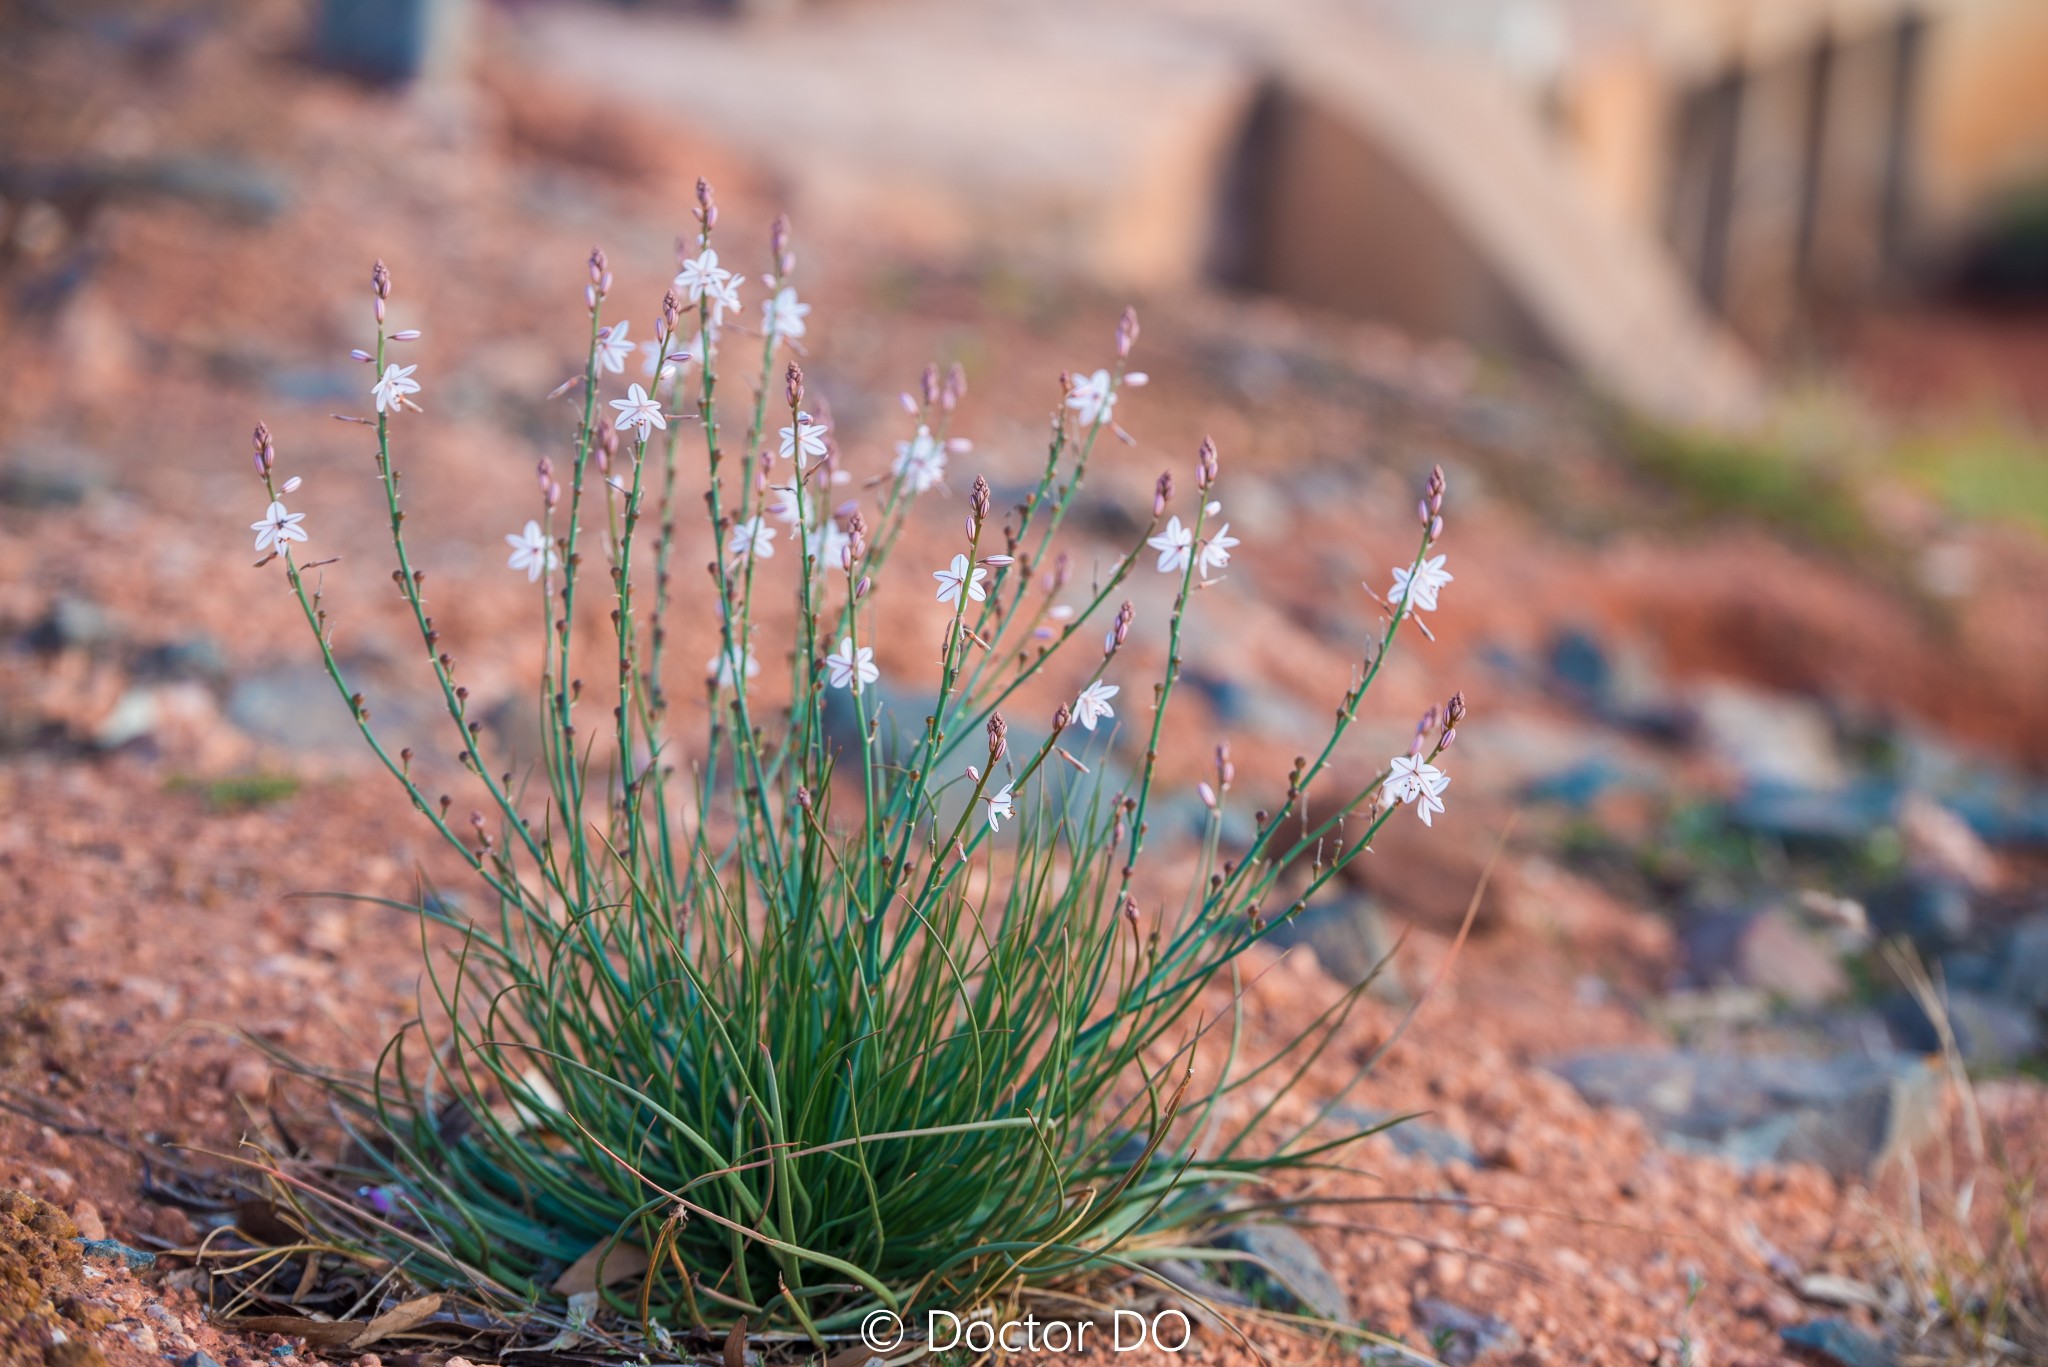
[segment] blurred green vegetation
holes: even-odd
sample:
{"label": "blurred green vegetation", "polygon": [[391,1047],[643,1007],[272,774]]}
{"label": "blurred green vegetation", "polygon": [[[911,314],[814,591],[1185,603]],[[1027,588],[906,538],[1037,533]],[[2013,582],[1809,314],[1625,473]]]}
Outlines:
{"label": "blurred green vegetation", "polygon": [[194,792],[199,794],[216,810],[245,810],[283,801],[295,795],[300,786],[300,780],[291,775],[261,772],[254,772],[213,779],[200,779],[184,775],[174,776],[167,785],[173,792]]}

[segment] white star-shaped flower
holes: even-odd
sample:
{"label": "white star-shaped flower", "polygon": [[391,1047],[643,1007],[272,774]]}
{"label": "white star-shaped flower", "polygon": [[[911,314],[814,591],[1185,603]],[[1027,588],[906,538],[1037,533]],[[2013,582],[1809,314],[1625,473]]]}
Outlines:
{"label": "white star-shaped flower", "polygon": [[634,383],[629,386],[627,398],[610,401],[610,406],[619,411],[614,422],[615,429],[638,428],[638,440],[647,441],[650,428],[666,428],[667,424],[659,402],[648,395],[640,384]]}
{"label": "white star-shaped flower", "polygon": [[1091,375],[1074,375],[1065,405],[1075,411],[1079,422],[1084,426],[1090,427],[1109,418],[1116,402],[1112,377],[1107,369],[1098,369]]}
{"label": "white star-shaped flower", "polygon": [[1444,569],[1447,556],[1441,554],[1422,561],[1418,567],[1395,566],[1393,570],[1394,582],[1388,599],[1399,611],[1418,610],[1433,611],[1438,607],[1438,596],[1442,587],[1453,581],[1454,576]]}
{"label": "white star-shaped flower", "polygon": [[[732,662],[732,656],[722,652],[707,662],[707,673],[715,678],[719,687],[732,687],[735,677]],[[744,676],[749,679],[757,677],[760,672],[760,665],[753,653],[749,650],[745,655]]]}
{"label": "white star-shaped flower", "polygon": [[1192,531],[1183,525],[1177,516],[1173,516],[1160,534],[1148,539],[1147,544],[1160,552],[1156,568],[1161,572],[1173,572],[1184,568],[1188,563],[1193,537]]}
{"label": "white star-shaped flower", "polygon": [[767,501],[766,511],[780,521],[793,524],[801,521],[802,511],[794,486],[777,486],[771,490],[772,497]]}
{"label": "white star-shaped flower", "polygon": [[763,559],[774,557],[773,542],[777,535],[777,529],[766,524],[763,518],[754,516],[734,524],[729,533],[727,552],[731,559],[740,560],[750,556]]}
{"label": "white star-shaped flower", "polygon": [[507,567],[513,570],[525,570],[530,582],[536,582],[543,572],[558,569],[559,555],[552,541],[545,533],[537,521],[529,519],[522,532],[506,535],[505,540],[512,548]]}
{"label": "white star-shaped flower", "polygon": [[1224,522],[1214,535],[1205,539],[1197,553],[1198,567],[1203,578],[1207,580],[1212,570],[1220,570],[1229,563],[1231,549],[1239,544],[1239,539],[1229,536],[1229,524]]}
{"label": "white star-shaped flower", "polygon": [[811,559],[820,566],[831,569],[844,569],[843,556],[851,541],[850,536],[840,528],[836,519],[828,515],[822,524],[806,534],[806,543]]}
{"label": "white star-shaped flower", "polygon": [[628,359],[634,354],[635,344],[629,338],[629,321],[622,320],[600,330],[598,335],[597,358],[603,371],[616,374],[622,374]]}
{"label": "white star-shaped flower", "polygon": [[873,650],[863,645],[856,650],[851,637],[844,637],[836,652],[827,655],[825,661],[830,686],[836,688],[850,688],[857,693],[862,685],[874,683],[878,679],[879,671],[873,660]]}
{"label": "white star-shaped flower", "polygon": [[712,303],[711,320],[714,325],[722,325],[727,314],[738,314],[742,307],[740,292],[744,277],[732,276],[707,291]]}
{"label": "white star-shaped flower", "polygon": [[416,365],[400,366],[388,363],[381,377],[374,385],[371,392],[375,398],[376,412],[395,412],[406,400],[405,396],[420,392],[420,383],[410,378],[417,369]]}
{"label": "white star-shaped flower", "polygon": [[731,278],[732,273],[720,267],[716,250],[706,248],[697,257],[684,261],[673,282],[676,288],[685,292],[692,303],[700,301],[707,291],[715,291],[724,286]]}
{"label": "white star-shaped flower", "polygon": [[796,456],[799,469],[808,464],[811,460],[823,458],[828,450],[824,434],[830,429],[826,426],[815,423],[808,413],[799,411],[796,416],[796,426],[780,428],[780,455],[786,458]]}
{"label": "white star-shaped flower", "polygon": [[934,438],[927,427],[920,425],[913,440],[896,443],[897,456],[892,470],[914,494],[927,491],[943,477],[947,461],[947,452],[944,444]]}
{"label": "white star-shaped flower", "polygon": [[939,583],[937,601],[944,603],[958,600],[964,584],[971,599],[978,602],[986,599],[987,591],[981,582],[987,576],[987,569],[977,566],[973,567],[970,574],[970,562],[965,554],[955,554],[948,569],[933,572],[933,576]]}
{"label": "white star-shaped flower", "polygon": [[1440,797],[1450,781],[1450,776],[1418,756],[1397,756],[1390,761],[1390,775],[1383,785],[1383,792],[1388,799],[1396,803],[1416,802],[1420,818],[1425,825],[1432,825],[1432,814],[1446,810]]}
{"label": "white star-shaped flower", "polygon": [[282,501],[272,501],[259,521],[250,524],[251,530],[257,532],[254,547],[259,552],[272,547],[279,555],[286,551],[288,542],[308,540],[308,533],[299,525],[306,515],[290,513]]}
{"label": "white star-shaped flower", "polygon": [[1115,713],[1110,700],[1119,694],[1121,687],[1097,680],[1092,682],[1078,695],[1073,708],[1073,719],[1085,729],[1092,732],[1100,720],[1113,717]]}
{"label": "white star-shaped flower", "polygon": [[1014,805],[1012,791],[1014,783],[1006,784],[996,793],[985,796],[983,800],[988,804],[988,818],[990,830],[994,832],[999,830],[999,818],[1010,818],[1014,816]]}
{"label": "white star-shaped flower", "polygon": [[807,326],[805,320],[812,306],[801,302],[794,287],[784,286],[776,294],[762,302],[763,331],[773,338],[797,338],[805,335]]}

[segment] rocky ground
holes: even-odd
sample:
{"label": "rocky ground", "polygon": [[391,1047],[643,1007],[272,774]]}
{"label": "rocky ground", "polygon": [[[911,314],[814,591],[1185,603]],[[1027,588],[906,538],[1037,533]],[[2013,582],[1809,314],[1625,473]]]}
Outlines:
{"label": "rocky ground", "polygon": [[[1192,785],[1224,736],[1248,781],[1276,787],[1343,687],[1376,611],[1357,585],[1405,556],[1415,482],[1435,462],[1450,472],[1445,609],[1383,676],[1353,769],[1404,748],[1416,714],[1458,686],[1472,699],[1445,819],[1395,822],[1343,894],[1292,927],[1248,991],[1254,1033],[1284,1039],[1406,932],[1394,969],[1346,1031],[1355,1058],[1417,1016],[1338,1120],[1425,1114],[1366,1144],[1303,1245],[1270,1249],[1294,1298],[1458,1362],[1881,1363],[1925,1280],[1943,1267],[1990,1285],[1989,1225],[2048,1235],[2041,1205],[1997,1182],[2048,1154],[2042,1026],[2048,1003],[2048,694],[2048,546],[2023,527],[1956,517],[1909,483],[1814,484],[1751,514],[1559,381],[1358,325],[1221,296],[1140,300],[1149,384],[1117,410],[1137,444],[1108,453],[1076,518],[1079,559],[1115,553],[1160,471],[1215,435],[1237,550],[1228,579],[1200,599],[1160,838],[1200,820]],[[501,744],[518,752],[532,605],[499,540],[531,514],[531,462],[558,449],[567,418],[542,397],[576,369],[583,259],[594,239],[609,250],[638,333],[665,283],[695,175],[717,181],[736,253],[761,240],[776,198],[702,134],[644,120],[614,97],[543,89],[496,65],[477,89],[389,97],[305,68],[288,4],[217,21],[29,25],[9,40],[0,122],[37,180],[11,168],[0,283],[0,775],[0,1177],[9,1185],[0,1360],[263,1363],[289,1367],[313,1346],[208,1324],[204,1282],[177,1253],[236,1219],[143,1165],[159,1147],[224,1154],[290,1097],[248,1039],[362,1064],[413,1008],[421,943],[404,915],[302,895],[333,889],[404,897],[460,874],[364,762],[275,576],[249,570],[247,427],[269,421],[324,554],[342,651],[386,726],[434,751],[416,654],[380,588],[378,503],[361,432],[326,415],[367,409],[368,376],[345,355],[364,335],[368,261],[390,261],[427,390],[401,450],[421,555],[451,648]],[[879,471],[902,427],[894,400],[928,358],[962,361],[974,388],[960,425],[999,492],[1032,470],[1061,371],[1101,364],[1120,303],[1074,283],[904,261],[851,225],[800,224],[812,391],[824,394],[849,467]],[[1441,976],[1474,887],[1514,818],[1471,937]],[[914,678],[926,646],[907,632],[881,645],[887,677]],[[709,615],[683,603],[679,659],[709,655]],[[1975,1177],[1975,1255],[1943,1201]],[[1250,1349],[1206,1326],[1194,1360],[1251,1360]],[[1943,986],[1933,1013],[1910,991],[1918,963]],[[1257,1345],[1282,1362],[1319,1350],[1278,1336]],[[1311,1074],[1304,1107],[1336,1085],[1335,1064]],[[1167,607],[1141,582],[1141,623]],[[360,1347],[401,1359],[421,1340]]]}

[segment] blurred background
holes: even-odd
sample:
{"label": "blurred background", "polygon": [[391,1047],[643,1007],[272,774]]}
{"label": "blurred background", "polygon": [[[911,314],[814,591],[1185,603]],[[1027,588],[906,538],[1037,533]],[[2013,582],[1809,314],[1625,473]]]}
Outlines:
{"label": "blurred background", "polygon": [[[1434,463],[1450,473],[1445,607],[1388,671],[1354,773],[1405,747],[1417,713],[1462,686],[1475,711],[1452,757],[1452,811],[1430,832],[1398,820],[1340,898],[1291,932],[1329,975],[1354,978],[1405,927],[1414,957],[1386,986],[1397,997],[1426,981],[1509,814],[1520,816],[1461,977],[1467,1035],[1512,1062],[1626,1047],[1649,1059],[1634,1073],[1560,1067],[1589,1098],[1635,1105],[1677,1146],[1863,1172],[1928,1123],[1926,1092],[1899,1085],[1940,1040],[1878,943],[1899,936],[1941,984],[1963,1053],[1988,1076],[2041,1071],[2048,984],[2048,38],[2041,0],[730,0],[726,3],[451,0],[0,0],[0,854],[26,891],[5,915],[30,947],[0,969],[8,1001],[61,1001],[79,1024],[261,1015],[287,1035],[352,1020],[368,1038],[406,1007],[416,946],[403,922],[284,909],[282,891],[336,885],[407,894],[436,856],[360,767],[355,734],[275,583],[248,570],[248,427],[268,421],[327,572],[341,652],[398,740],[432,734],[416,650],[380,584],[381,513],[360,430],[329,419],[369,409],[367,270],[381,256],[397,277],[393,326],[419,328],[423,415],[401,423],[411,521],[467,682],[507,755],[528,753],[533,604],[501,541],[533,514],[532,462],[567,449],[573,417],[547,394],[580,368],[584,257],[604,245],[634,337],[649,336],[700,174],[717,186],[726,264],[762,271],[770,216],[791,213],[810,325],[803,361],[852,470],[878,472],[906,436],[895,399],[929,360],[965,365],[973,391],[960,425],[1001,496],[1035,470],[1061,373],[1105,364],[1117,311],[1135,301],[1150,382],[1116,409],[1136,444],[1107,456],[1076,515],[1077,561],[1105,560],[1140,529],[1153,478],[1214,434],[1237,551],[1192,649],[1163,840],[1197,832],[1209,744],[1230,738],[1247,786],[1275,787],[1346,681],[1409,531],[1415,486]],[[1669,1071],[1727,1049],[1809,1061],[1810,1073],[1724,1077],[1669,1104]],[[885,680],[922,678],[929,644],[909,630],[883,644]],[[185,1105],[220,1104],[247,1085],[196,1055]],[[710,653],[709,614],[683,603],[684,673]],[[1451,1129],[1469,1137],[1492,1123],[1439,1094]],[[1141,625],[1168,606],[1149,582],[1136,592]],[[680,563],[711,553],[691,528]]]}

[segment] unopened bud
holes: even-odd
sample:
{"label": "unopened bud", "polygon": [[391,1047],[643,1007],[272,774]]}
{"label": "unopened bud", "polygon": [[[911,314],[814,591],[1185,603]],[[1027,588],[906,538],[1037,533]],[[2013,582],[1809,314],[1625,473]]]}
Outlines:
{"label": "unopened bud", "polygon": [[1063,702],[1057,707],[1052,719],[1052,731],[1056,735],[1064,731],[1071,721],[1071,709],[1069,705]]}
{"label": "unopened bud", "polygon": [[588,258],[589,281],[593,285],[600,284],[609,268],[606,255],[602,249],[594,246]]}
{"label": "unopened bud", "polygon": [[390,340],[396,342],[408,342],[418,340],[422,334],[419,329],[403,329],[391,334]]}
{"label": "unopened bud", "polygon": [[1137,315],[1133,307],[1126,307],[1121,316],[1116,331],[1116,351],[1120,359],[1128,358],[1133,345],[1137,339],[1140,331]]}
{"label": "unopened bud", "polygon": [[787,274],[794,265],[789,250],[790,225],[786,215],[778,214],[770,226],[770,244],[771,258],[778,274]]}
{"label": "unopened bud", "polygon": [[864,576],[858,581],[853,595],[857,598],[864,597],[871,590],[872,582],[869,577]]}
{"label": "unopened bud", "polygon": [[373,295],[379,300],[388,300],[391,292],[391,273],[383,261],[379,259],[373,264],[372,277]]}
{"label": "unopened bud", "polygon": [[699,205],[693,213],[701,225],[704,232],[707,236],[716,225],[718,213],[712,188],[707,180],[700,177],[696,185],[696,197]]}
{"label": "unopened bud", "polygon": [[1197,785],[1198,794],[1206,807],[1213,811],[1217,806],[1217,800],[1216,793],[1206,781],[1200,781]]}
{"label": "unopened bud", "polygon": [[798,807],[803,810],[810,811],[812,804],[812,797],[808,787],[799,785],[796,791],[795,797]]}
{"label": "unopened bud", "polygon": [[1447,726],[1454,727],[1462,721],[1467,711],[1467,703],[1461,690],[1452,695],[1445,705],[1444,715]]}
{"label": "unopened bud", "polygon": [[1002,568],[1007,567],[1015,563],[1014,557],[1002,554],[986,556],[982,558],[982,564],[992,568]]}
{"label": "unopened bud", "polygon": [[920,381],[924,404],[928,407],[938,406],[942,397],[942,388],[937,363],[927,363],[921,374]]}
{"label": "unopened bud", "polygon": [[271,434],[265,423],[258,422],[252,431],[252,438],[256,467],[259,474],[267,472],[275,466],[275,451]]}
{"label": "unopened bud", "polygon": [[[792,361],[787,368],[785,380],[785,393],[787,406],[793,409],[799,408],[804,398],[804,378],[800,366]],[[805,420],[800,417],[799,424]]]}
{"label": "unopened bud", "polygon": [[956,360],[949,366],[942,393],[942,405],[947,411],[951,411],[965,398],[968,391],[968,385],[966,373],[962,364]]}
{"label": "unopened bud", "polygon": [[362,363],[371,363],[374,359],[371,353],[360,348],[353,348],[349,353],[351,358]]}
{"label": "unopened bud", "polygon": [[674,336],[684,302],[676,288],[670,287],[664,294],[661,310],[661,336],[664,341]]}
{"label": "unopened bud", "polygon": [[976,523],[984,521],[989,513],[992,502],[991,490],[984,475],[977,474],[972,486],[969,499],[971,512]]}
{"label": "unopened bud", "polygon": [[1155,518],[1163,513],[1173,494],[1173,481],[1170,472],[1162,472],[1155,484],[1155,493],[1153,511]]}
{"label": "unopened bud", "polygon": [[1215,483],[1219,472],[1219,463],[1217,449],[1212,439],[1205,436],[1198,453],[1197,461],[1198,473],[1198,488],[1205,491]]}
{"label": "unopened bud", "polygon": [[1000,711],[991,714],[986,728],[987,732],[990,763],[993,764],[1001,759],[1007,750],[1007,724]]}

